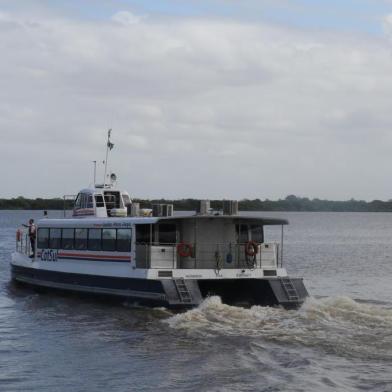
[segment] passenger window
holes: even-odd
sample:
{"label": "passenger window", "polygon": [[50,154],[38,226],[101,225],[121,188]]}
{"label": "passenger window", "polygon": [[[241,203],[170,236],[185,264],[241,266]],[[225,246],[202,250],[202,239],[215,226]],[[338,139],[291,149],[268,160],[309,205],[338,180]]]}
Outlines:
{"label": "passenger window", "polygon": [[102,250],[107,251],[115,251],[116,249],[116,229],[103,229],[102,234]]}
{"label": "passenger window", "polygon": [[159,244],[163,245],[166,244],[175,244],[177,236],[176,235],[176,225],[174,224],[159,224],[158,228],[159,234]]}
{"label": "passenger window", "polygon": [[57,249],[61,248],[61,229],[57,228],[52,228],[50,229],[49,244],[49,248],[52,249]]}
{"label": "passenger window", "polygon": [[150,244],[151,240],[151,225],[146,224],[136,225],[136,243],[141,244]]}
{"label": "passenger window", "polygon": [[87,234],[88,230],[86,229],[75,229],[75,249],[80,250],[86,250],[87,248]]}
{"label": "passenger window", "polygon": [[37,246],[38,248],[43,249],[48,248],[49,242],[49,229],[47,228],[40,228],[39,230],[38,228]]}
{"label": "passenger window", "polygon": [[131,229],[118,229],[117,232],[117,251],[122,252],[130,252],[131,248]]}
{"label": "passenger window", "polygon": [[252,241],[254,241],[258,243],[263,243],[263,230],[262,226],[258,225],[251,225],[250,228],[251,233],[251,237]]}
{"label": "passenger window", "polygon": [[66,229],[62,229],[62,244],[61,248],[65,250],[72,250],[74,247],[74,229],[68,228]]}
{"label": "passenger window", "polygon": [[101,236],[102,230],[100,229],[89,229],[88,240],[88,250],[99,251],[101,250]]}
{"label": "passenger window", "polygon": [[102,195],[95,195],[96,208],[97,207],[105,207],[104,200]]}

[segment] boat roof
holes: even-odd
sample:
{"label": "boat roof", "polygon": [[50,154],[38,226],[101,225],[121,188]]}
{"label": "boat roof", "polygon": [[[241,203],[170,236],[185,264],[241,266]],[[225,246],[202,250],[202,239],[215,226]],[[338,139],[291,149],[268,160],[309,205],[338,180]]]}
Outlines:
{"label": "boat roof", "polygon": [[266,225],[286,225],[289,223],[286,219],[263,217],[236,215],[197,215],[189,215],[161,217],[110,217],[100,218],[96,217],[70,218],[65,218],[51,219],[45,218],[38,221],[38,226],[77,227],[89,226],[112,227],[128,227],[132,224],[154,224],[158,222],[171,221],[198,220],[232,220],[235,222],[245,222]]}

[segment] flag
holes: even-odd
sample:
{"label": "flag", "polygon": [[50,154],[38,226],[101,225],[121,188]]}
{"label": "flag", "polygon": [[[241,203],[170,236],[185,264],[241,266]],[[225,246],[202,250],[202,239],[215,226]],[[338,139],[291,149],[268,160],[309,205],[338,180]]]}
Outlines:
{"label": "flag", "polygon": [[114,144],[109,141],[107,143],[107,148],[108,146],[109,150],[113,150],[112,149],[114,146]]}

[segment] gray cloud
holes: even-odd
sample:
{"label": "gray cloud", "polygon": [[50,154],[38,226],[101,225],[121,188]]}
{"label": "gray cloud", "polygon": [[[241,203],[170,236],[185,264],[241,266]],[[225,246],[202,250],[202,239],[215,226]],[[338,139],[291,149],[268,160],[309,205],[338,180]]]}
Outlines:
{"label": "gray cloud", "polygon": [[[162,19],[136,15],[120,10],[105,21],[76,20],[52,15],[28,17],[17,14],[0,13],[0,128],[2,137],[0,156],[4,186],[1,196],[55,196],[75,192],[92,180],[92,160],[104,159],[105,128],[112,127],[114,144],[112,166],[119,175],[121,185],[137,197],[263,197],[276,198],[291,193],[313,197],[344,198],[391,198],[388,161],[392,145],[390,111],[392,52],[387,40],[367,37],[295,30],[272,25],[196,18]],[[384,25],[387,32],[390,20],[386,17]]]}

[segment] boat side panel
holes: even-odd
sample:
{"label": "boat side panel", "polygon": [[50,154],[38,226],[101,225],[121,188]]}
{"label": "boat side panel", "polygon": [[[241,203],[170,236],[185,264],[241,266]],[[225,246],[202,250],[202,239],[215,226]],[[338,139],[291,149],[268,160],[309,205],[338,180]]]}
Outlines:
{"label": "boat side panel", "polygon": [[152,280],[103,276],[61,272],[31,268],[12,265],[12,278],[17,281],[31,285],[36,286],[97,294],[116,296],[138,300],[139,299],[154,300],[161,304],[165,303],[166,298],[164,290],[161,282]]}

